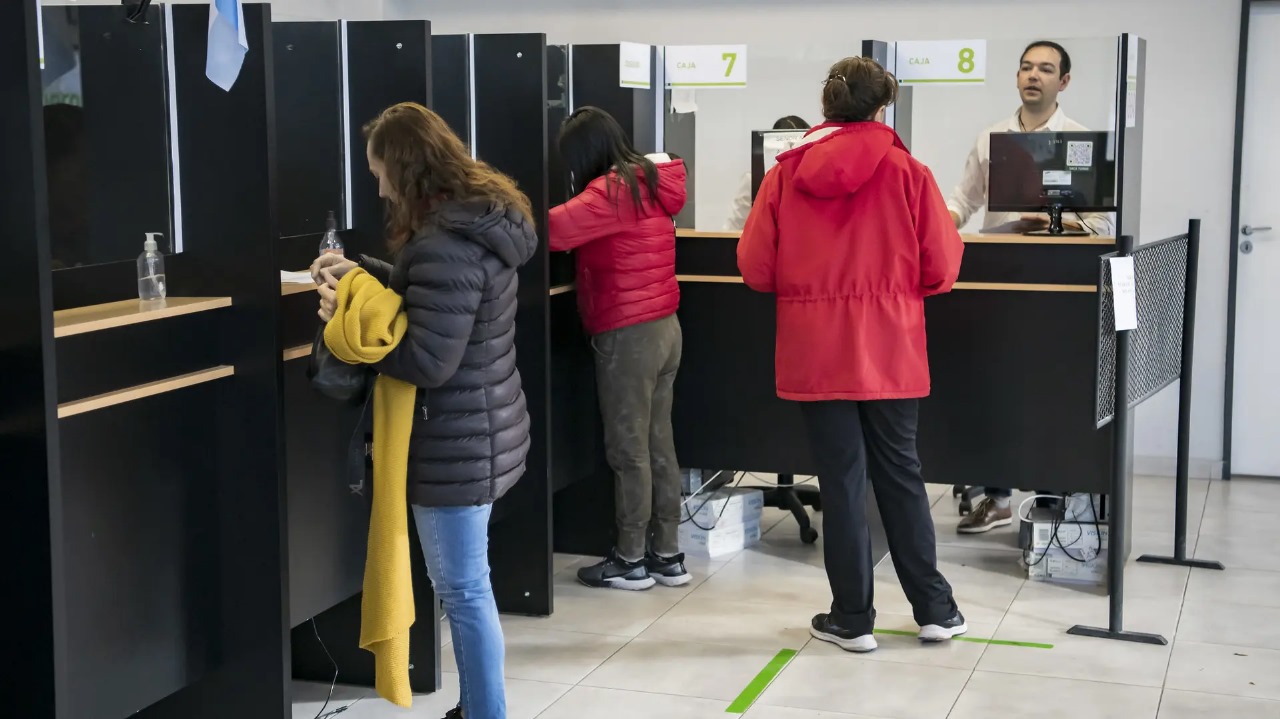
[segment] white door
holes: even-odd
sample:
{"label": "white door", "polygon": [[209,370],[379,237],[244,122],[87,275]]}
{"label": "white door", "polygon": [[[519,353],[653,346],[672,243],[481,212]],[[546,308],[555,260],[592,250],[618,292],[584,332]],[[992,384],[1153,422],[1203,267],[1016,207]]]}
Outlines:
{"label": "white door", "polygon": [[1238,257],[1237,314],[1231,469],[1233,474],[1280,477],[1280,202],[1280,135],[1275,126],[1275,119],[1280,116],[1280,1],[1252,4],[1248,47],[1241,200],[1240,253]]}

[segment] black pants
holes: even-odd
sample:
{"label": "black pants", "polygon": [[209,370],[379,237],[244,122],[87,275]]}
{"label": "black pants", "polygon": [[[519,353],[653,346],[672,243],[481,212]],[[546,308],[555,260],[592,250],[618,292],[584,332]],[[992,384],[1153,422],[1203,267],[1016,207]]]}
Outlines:
{"label": "black pants", "polygon": [[876,614],[873,603],[873,560],[870,533],[866,517],[867,481],[870,477],[899,581],[912,606],[915,620],[920,626],[947,621],[958,612],[950,586],[937,569],[936,538],[916,447],[918,400],[864,401],[839,401],[803,403],[804,415],[818,468],[823,513],[825,565],[833,595],[831,616],[840,627],[861,634],[872,633]]}

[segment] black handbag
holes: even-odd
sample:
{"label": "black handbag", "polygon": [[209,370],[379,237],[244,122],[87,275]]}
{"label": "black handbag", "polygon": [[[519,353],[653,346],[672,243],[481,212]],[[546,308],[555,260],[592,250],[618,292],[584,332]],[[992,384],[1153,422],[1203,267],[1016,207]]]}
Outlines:
{"label": "black handbag", "polygon": [[363,404],[370,390],[376,374],[368,365],[350,365],[335,357],[324,342],[324,327],[322,323],[317,333],[313,346],[307,373],[312,388],[328,398],[355,405]]}

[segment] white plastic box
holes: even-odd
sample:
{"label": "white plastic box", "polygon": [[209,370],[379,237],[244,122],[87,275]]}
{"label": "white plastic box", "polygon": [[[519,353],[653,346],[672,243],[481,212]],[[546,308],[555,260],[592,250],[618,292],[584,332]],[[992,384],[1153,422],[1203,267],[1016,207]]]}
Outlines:
{"label": "white plastic box", "polygon": [[699,557],[714,558],[740,551],[755,545],[759,542],[761,535],[760,521],[758,520],[731,524],[723,523],[711,529],[700,529],[688,521],[680,526],[679,541],[682,552]]}
{"label": "white plastic box", "polygon": [[685,526],[695,524],[706,528],[735,525],[754,522],[758,525],[762,517],[764,502],[763,491],[756,489],[739,487],[721,488],[710,495],[695,496],[687,499],[683,509],[681,518]]}

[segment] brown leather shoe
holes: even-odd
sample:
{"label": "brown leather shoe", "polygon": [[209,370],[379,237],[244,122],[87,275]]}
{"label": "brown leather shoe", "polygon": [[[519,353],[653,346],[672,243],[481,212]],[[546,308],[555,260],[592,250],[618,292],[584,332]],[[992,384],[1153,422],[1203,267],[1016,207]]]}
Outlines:
{"label": "brown leather shoe", "polygon": [[957,528],[959,534],[977,534],[987,532],[998,527],[1009,526],[1012,522],[1012,507],[999,508],[991,498],[984,498],[975,507],[972,512],[960,521]]}

